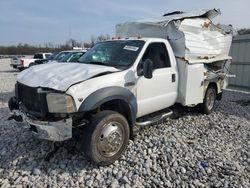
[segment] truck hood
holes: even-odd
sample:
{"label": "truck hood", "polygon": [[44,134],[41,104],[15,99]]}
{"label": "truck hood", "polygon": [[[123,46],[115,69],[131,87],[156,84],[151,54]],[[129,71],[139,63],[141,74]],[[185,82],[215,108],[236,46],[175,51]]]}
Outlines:
{"label": "truck hood", "polygon": [[34,66],[27,69],[18,74],[17,81],[28,86],[33,87],[42,87],[49,88],[62,91],[66,91],[70,86],[76,83],[84,81],[99,74],[117,72],[121,70],[111,67],[99,65],[84,64],[76,63],[52,63],[50,64],[46,64]]}

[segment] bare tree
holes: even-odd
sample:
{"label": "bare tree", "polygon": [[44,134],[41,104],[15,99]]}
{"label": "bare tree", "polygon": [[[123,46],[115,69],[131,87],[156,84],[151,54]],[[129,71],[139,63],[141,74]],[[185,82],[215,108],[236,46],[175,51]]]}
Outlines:
{"label": "bare tree", "polygon": [[242,28],[244,29],[240,29],[237,31],[238,35],[250,34],[250,28]]}
{"label": "bare tree", "polygon": [[107,33],[106,35],[103,34],[98,36],[96,41],[99,42],[105,41],[110,39],[110,37]]}
{"label": "bare tree", "polygon": [[88,43],[84,42],[83,45],[84,48],[91,48],[92,47],[92,43]]}

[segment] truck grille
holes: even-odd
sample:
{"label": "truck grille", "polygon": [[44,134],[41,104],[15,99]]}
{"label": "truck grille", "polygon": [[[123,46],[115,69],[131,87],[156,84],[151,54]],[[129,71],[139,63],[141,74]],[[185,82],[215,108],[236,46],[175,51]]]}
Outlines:
{"label": "truck grille", "polygon": [[18,96],[18,100],[23,104],[28,111],[33,111],[41,113],[42,109],[41,106],[40,97],[38,93],[37,92],[37,88],[31,87],[18,83],[17,82],[16,88],[17,92],[16,92]]}

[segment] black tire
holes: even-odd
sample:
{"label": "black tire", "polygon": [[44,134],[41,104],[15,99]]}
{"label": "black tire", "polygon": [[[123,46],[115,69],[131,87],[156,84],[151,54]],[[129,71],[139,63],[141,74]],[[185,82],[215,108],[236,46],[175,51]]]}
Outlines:
{"label": "black tire", "polygon": [[209,86],[206,91],[206,93],[202,104],[198,105],[200,112],[204,114],[211,114],[211,113],[213,110],[215,105],[216,97],[217,93],[216,95],[216,89],[214,87],[210,86]]}
{"label": "black tire", "polygon": [[33,61],[32,63],[30,63],[28,67],[34,66],[35,65]]}
{"label": "black tire", "polygon": [[25,69],[23,67],[19,67],[18,69],[19,71],[23,71]]}
{"label": "black tire", "polygon": [[116,112],[112,111],[101,111],[92,118],[90,125],[87,126],[84,131],[84,135],[81,141],[82,149],[86,156],[90,160],[98,165],[107,165],[111,164],[115,161],[120,157],[127,147],[129,139],[129,126],[127,120],[120,114]]}

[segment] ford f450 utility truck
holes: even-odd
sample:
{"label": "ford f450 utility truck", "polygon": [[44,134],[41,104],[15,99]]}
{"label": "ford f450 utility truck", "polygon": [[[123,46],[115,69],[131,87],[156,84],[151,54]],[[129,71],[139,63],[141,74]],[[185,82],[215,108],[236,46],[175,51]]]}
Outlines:
{"label": "ford f450 utility truck", "polygon": [[[32,67],[18,74],[15,89],[15,96],[10,99],[9,104],[10,110],[21,112],[24,119],[29,125],[33,133],[39,138],[54,141],[62,141],[72,138],[72,130],[82,128],[83,132],[81,139],[82,148],[88,158],[100,165],[107,165],[118,159],[124,151],[133,133],[134,126],[144,126],[170,116],[172,112],[170,111],[145,121],[138,121],[149,114],[168,108],[177,103],[187,107],[199,106],[201,112],[208,114],[213,110],[216,99],[221,99],[223,91],[227,85],[227,77],[230,58],[228,54],[232,38],[231,33],[222,31],[211,23],[210,18],[218,13],[218,9],[193,14],[180,14],[164,16],[160,21],[143,21],[126,23],[117,25],[117,34],[126,37],[98,43],[81,57],[77,63],[46,64]],[[141,37],[130,37],[137,34]]]}

